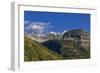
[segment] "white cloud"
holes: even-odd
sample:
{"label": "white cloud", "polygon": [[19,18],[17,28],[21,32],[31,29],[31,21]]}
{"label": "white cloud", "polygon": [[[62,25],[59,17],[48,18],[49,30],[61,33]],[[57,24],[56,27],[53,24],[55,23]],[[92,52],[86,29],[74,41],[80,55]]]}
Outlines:
{"label": "white cloud", "polygon": [[[51,23],[38,22],[32,22],[26,27],[24,28],[27,30],[31,30],[33,34],[34,33],[37,34],[41,34],[45,31],[46,31],[48,27],[50,27],[49,23],[50,24]],[[26,23],[27,23],[27,22],[26,21]]]}
{"label": "white cloud", "polygon": [[31,27],[32,31],[38,34],[42,34],[45,28],[45,27],[40,25],[35,24],[31,25]]}
{"label": "white cloud", "polygon": [[43,26],[34,24],[34,25],[31,26],[32,29],[38,30],[42,30],[46,27]]}
{"label": "white cloud", "polygon": [[56,35],[57,33],[52,31],[48,33]]}

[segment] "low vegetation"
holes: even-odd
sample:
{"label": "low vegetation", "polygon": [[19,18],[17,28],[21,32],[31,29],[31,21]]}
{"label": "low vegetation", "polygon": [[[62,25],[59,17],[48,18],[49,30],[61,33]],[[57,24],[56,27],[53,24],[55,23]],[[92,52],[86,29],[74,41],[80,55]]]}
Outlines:
{"label": "low vegetation", "polygon": [[36,61],[49,60],[54,60],[65,59],[63,57],[55,52],[54,52],[49,49],[45,47],[39,43],[30,39],[31,38],[25,37],[24,38],[24,61]]}

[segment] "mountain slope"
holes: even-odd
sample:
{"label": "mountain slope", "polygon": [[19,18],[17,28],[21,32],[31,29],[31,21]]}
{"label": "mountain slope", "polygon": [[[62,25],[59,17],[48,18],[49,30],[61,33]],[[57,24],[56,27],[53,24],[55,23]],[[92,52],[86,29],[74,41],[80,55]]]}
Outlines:
{"label": "mountain slope", "polygon": [[38,42],[34,41],[31,39],[25,36],[24,39],[24,61],[36,61],[49,60],[56,60],[63,59],[63,57],[56,53],[50,50],[39,43]]}
{"label": "mountain slope", "polygon": [[42,43],[42,44],[51,50],[63,56],[65,60],[66,59],[79,59],[86,58],[90,58],[90,50],[86,50],[86,49],[81,47],[77,44],[78,43],[72,40],[49,40]]}

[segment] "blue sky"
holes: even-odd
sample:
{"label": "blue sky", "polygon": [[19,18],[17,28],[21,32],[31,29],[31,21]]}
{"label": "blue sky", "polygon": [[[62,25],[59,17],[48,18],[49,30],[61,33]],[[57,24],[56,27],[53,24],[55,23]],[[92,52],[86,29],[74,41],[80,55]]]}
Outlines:
{"label": "blue sky", "polygon": [[[35,29],[36,31],[36,28],[38,28],[37,31],[42,33],[43,32],[48,32],[52,31],[57,32],[63,32],[64,30],[79,29],[84,29],[88,32],[90,32],[90,14],[83,14],[79,13],[81,14],[77,13],[65,13],[51,12],[38,12],[34,11],[36,12],[32,11],[24,11],[24,23],[25,27],[24,25],[25,31],[26,31],[31,28],[31,29]],[[30,30],[30,31],[34,31],[35,30]],[[42,26],[42,31],[41,29]]]}

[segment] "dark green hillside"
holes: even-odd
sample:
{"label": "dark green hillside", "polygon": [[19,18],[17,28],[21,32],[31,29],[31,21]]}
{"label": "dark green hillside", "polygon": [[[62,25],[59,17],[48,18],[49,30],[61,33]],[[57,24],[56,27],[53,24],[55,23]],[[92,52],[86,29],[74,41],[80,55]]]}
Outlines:
{"label": "dark green hillside", "polygon": [[39,43],[35,41],[34,41],[29,38],[25,36],[24,39],[24,61],[36,61],[49,60],[56,60],[63,59],[63,57],[56,53],[50,50]]}

